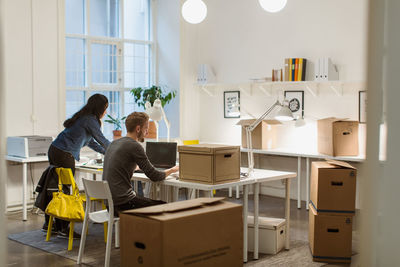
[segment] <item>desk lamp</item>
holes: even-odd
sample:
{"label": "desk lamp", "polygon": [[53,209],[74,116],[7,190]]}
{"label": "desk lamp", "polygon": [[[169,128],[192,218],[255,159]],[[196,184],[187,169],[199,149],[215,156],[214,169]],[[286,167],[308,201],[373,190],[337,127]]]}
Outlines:
{"label": "desk lamp", "polygon": [[293,120],[293,115],[288,106],[288,101],[284,99],[283,103],[280,103],[278,99],[270,108],[255,121],[250,125],[245,127],[246,131],[246,142],[248,150],[248,174],[249,178],[251,176],[254,169],[254,158],[252,144],[252,138],[251,134],[254,129],[263,121],[265,117],[273,111],[275,107],[279,106],[281,108],[280,109],[275,116],[275,119],[281,121],[289,121]]}
{"label": "desk lamp", "polygon": [[163,108],[162,105],[161,101],[158,97],[154,102],[152,107],[149,101],[148,100],[145,104],[145,109],[150,118],[151,119],[155,122],[156,126],[156,140],[158,143],[159,139],[159,128],[158,121],[159,123],[163,118],[167,128],[167,142],[169,142],[170,138],[170,123],[167,118]]}

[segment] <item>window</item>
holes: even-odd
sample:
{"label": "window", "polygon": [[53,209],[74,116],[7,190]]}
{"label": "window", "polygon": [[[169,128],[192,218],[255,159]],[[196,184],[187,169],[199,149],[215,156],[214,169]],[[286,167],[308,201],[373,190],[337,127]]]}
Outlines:
{"label": "window", "polygon": [[[67,119],[77,112],[92,94],[100,93],[106,96],[110,102],[107,113],[115,117],[121,117],[135,110],[141,110],[134,106],[133,98],[129,92],[132,88],[142,86],[147,87],[154,83],[154,68],[153,63],[154,45],[151,39],[152,30],[150,21],[151,13],[150,0],[65,0],[66,30],[66,113]],[[105,123],[102,128],[106,137],[111,140],[113,125]]]}

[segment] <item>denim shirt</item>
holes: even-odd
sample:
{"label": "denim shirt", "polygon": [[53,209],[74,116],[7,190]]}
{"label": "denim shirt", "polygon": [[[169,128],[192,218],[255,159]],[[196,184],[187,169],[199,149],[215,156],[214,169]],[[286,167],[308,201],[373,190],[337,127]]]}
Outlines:
{"label": "denim shirt", "polygon": [[88,146],[97,152],[104,154],[106,149],[110,143],[104,136],[101,131],[99,123],[97,119],[94,115],[86,115],[76,120],[72,126],[63,130],[52,143],[52,145],[61,150],[72,154],[74,158],[78,161],[80,160],[80,152],[81,148],[87,145]]}

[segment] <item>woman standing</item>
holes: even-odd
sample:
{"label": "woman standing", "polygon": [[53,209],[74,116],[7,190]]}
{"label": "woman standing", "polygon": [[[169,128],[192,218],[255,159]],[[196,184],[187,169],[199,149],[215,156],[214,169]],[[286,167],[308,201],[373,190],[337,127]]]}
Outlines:
{"label": "woman standing", "polygon": [[[83,146],[88,146],[97,152],[104,154],[106,149],[110,143],[104,136],[101,131],[101,120],[104,116],[108,107],[108,100],[104,95],[98,94],[93,94],[88,100],[87,104],[70,118],[65,121],[63,125],[65,128],[52,143],[48,152],[49,163],[57,167],[70,168],[73,174],[75,173],[75,160],[80,161],[80,151]],[[68,238],[69,229],[68,228],[69,222],[58,219],[56,219],[56,230],[59,237]],[[47,231],[49,216],[45,215],[46,221],[43,227],[43,230]]]}

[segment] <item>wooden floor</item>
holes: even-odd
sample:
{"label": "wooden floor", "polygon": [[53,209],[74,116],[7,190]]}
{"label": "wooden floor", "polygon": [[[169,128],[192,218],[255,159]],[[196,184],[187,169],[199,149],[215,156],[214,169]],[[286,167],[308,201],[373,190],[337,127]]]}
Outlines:
{"label": "wooden floor", "polygon": [[[8,239],[7,241],[8,247],[8,266],[39,266],[43,267],[58,266],[85,266],[84,264],[80,265],[76,265],[74,261],[66,258],[24,245]],[[9,234],[39,229],[42,227],[44,220],[44,216],[29,212],[28,215],[28,221],[22,222],[22,213],[7,214],[6,218],[7,230]],[[290,236],[291,240],[302,240],[307,241],[308,237],[308,213],[305,208],[297,209],[297,201],[293,200],[291,202],[291,223]],[[284,199],[265,196],[260,196],[260,216],[279,217],[284,217]],[[251,195],[250,197],[249,206],[249,211],[253,211]],[[241,203],[242,199],[231,198],[232,201]],[[227,196],[227,192],[219,192],[218,196]],[[302,207],[304,207],[306,203],[302,203]],[[249,264],[254,266],[251,262],[250,260]]]}

